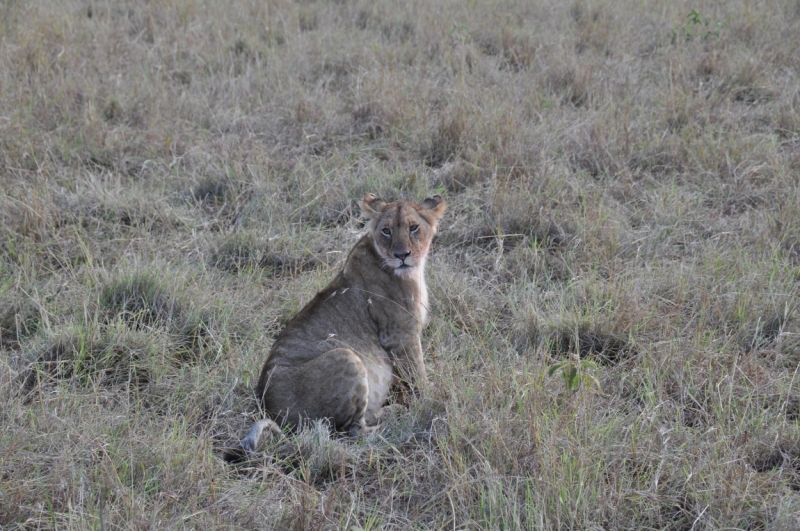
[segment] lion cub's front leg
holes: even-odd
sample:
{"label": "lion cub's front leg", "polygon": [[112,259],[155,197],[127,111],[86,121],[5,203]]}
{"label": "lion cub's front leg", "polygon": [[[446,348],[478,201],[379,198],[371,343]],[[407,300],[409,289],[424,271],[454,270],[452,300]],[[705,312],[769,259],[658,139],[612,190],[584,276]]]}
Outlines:
{"label": "lion cub's front leg", "polygon": [[389,325],[383,327],[385,332],[381,334],[381,345],[389,355],[394,371],[394,378],[393,386],[402,394],[408,393],[418,397],[424,392],[428,385],[427,373],[424,362],[420,336],[421,330],[416,326],[411,329],[417,334],[399,334]]}

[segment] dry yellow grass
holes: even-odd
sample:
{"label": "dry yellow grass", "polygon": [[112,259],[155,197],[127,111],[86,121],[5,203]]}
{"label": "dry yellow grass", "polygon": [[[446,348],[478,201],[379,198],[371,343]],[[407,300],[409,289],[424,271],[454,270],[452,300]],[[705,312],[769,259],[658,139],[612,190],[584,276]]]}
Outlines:
{"label": "dry yellow grass", "polygon": [[[800,528],[800,323],[796,312],[800,271],[800,9],[797,0],[513,2],[305,0],[102,2],[5,0],[0,9],[0,529],[409,529],[762,530]],[[275,332],[336,273],[360,229],[355,200],[367,193],[418,200],[440,192],[450,205],[429,264],[432,321],[423,340],[435,392],[388,420],[380,432],[359,442],[336,436],[319,424],[266,448],[261,461],[235,469],[219,458],[259,413],[251,390]],[[551,366],[566,359],[582,366],[588,378],[572,393]]]}

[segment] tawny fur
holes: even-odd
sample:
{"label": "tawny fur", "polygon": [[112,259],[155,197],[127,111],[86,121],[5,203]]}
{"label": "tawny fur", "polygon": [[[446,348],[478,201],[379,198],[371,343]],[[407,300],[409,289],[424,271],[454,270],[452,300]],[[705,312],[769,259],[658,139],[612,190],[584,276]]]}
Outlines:
{"label": "tawny fur", "polygon": [[[409,392],[417,396],[428,384],[420,340],[421,332],[427,318],[428,295],[424,277],[424,266],[437,223],[445,210],[445,203],[439,195],[427,199],[421,204],[405,201],[386,203],[368,193],[360,203],[363,214],[368,218],[367,233],[351,250],[342,271],[291,320],[277,338],[263,367],[255,392],[272,421],[295,428],[305,419],[328,419],[336,430],[347,431],[354,435],[377,424],[392,392]],[[255,452],[263,427],[277,428],[274,422],[261,420],[256,424],[240,445],[246,455]]]}

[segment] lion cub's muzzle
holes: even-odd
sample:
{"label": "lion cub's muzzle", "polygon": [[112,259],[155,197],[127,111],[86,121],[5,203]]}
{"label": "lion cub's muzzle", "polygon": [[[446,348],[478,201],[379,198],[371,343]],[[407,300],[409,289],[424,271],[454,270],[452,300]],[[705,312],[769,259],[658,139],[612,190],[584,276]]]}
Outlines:
{"label": "lion cub's muzzle", "polygon": [[395,266],[395,269],[403,269],[413,267],[413,265],[409,259],[411,256],[411,252],[406,249],[402,248],[399,250],[394,250],[393,254],[396,259],[399,260],[399,264]]}
{"label": "lion cub's muzzle", "polygon": [[419,264],[417,260],[410,251],[394,252],[394,259],[387,261],[397,275],[404,275],[412,272]]}

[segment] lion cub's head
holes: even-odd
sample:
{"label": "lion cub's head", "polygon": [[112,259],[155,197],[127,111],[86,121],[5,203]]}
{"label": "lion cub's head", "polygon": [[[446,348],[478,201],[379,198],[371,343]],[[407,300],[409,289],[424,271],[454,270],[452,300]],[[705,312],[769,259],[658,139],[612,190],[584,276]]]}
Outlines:
{"label": "lion cub's head", "polygon": [[410,275],[423,268],[430,244],[435,233],[437,223],[447,207],[441,196],[437,195],[424,200],[421,205],[408,201],[398,201],[386,203],[373,194],[367,194],[359,204],[363,214],[369,221],[367,228],[373,238],[376,251],[384,259],[384,267],[391,268],[399,276]]}

